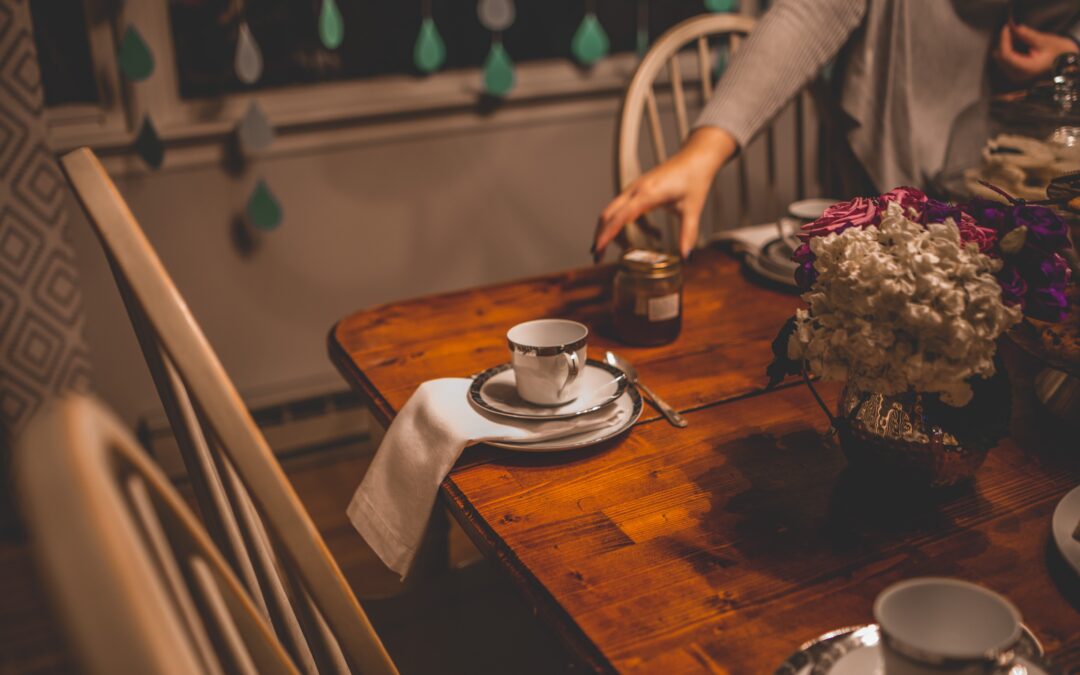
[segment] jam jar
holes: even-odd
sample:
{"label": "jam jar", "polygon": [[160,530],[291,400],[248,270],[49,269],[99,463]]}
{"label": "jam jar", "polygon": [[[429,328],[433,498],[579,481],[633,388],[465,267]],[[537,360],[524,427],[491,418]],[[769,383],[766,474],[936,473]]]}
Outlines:
{"label": "jam jar", "polygon": [[640,249],[626,251],[622,258],[614,279],[613,298],[613,321],[615,330],[619,338],[629,344],[645,346],[658,345],[673,341],[680,334],[682,319],[682,292],[683,280],[681,259],[677,255]]}

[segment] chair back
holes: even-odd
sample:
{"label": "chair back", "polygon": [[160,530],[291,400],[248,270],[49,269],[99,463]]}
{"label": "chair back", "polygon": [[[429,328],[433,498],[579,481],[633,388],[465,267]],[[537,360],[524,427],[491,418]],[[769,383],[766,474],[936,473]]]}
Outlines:
{"label": "chair back", "polygon": [[128,430],[97,401],[85,396],[71,395],[52,404],[33,419],[15,452],[17,491],[46,581],[85,668],[94,674],[137,673],[149,675],[242,673],[246,674],[295,675],[298,670],[214,544],[160,469],[145,455]]}
{"label": "chair back", "polygon": [[[718,59],[724,61],[736,52],[757,21],[753,17],[735,13],[711,13],[688,19],[670,29],[657,39],[638,65],[624,99],[619,119],[615,169],[617,191],[621,192],[647,169],[667,160],[670,147],[678,149],[690,133],[691,113],[701,109],[713,95]],[[773,210],[778,200],[780,183],[785,177],[778,176],[777,134],[783,135],[794,156],[786,159],[793,169],[793,184],[785,191],[796,199],[805,198],[807,189],[804,91],[791,104],[792,112],[785,111],[764,129],[764,152],[743,148],[733,163],[733,181],[724,181],[729,169],[723,170],[714,183],[702,220],[703,237],[728,225],[742,226],[750,224],[751,170],[748,159],[752,154],[757,161],[763,153],[764,194]],[[655,247],[664,243],[650,239],[643,228],[633,226],[627,232],[631,245]],[[654,214],[645,218],[657,229],[670,231],[675,223],[665,222],[669,214],[660,216],[661,223]],[[735,193],[734,218],[729,217],[732,209],[724,207],[723,195]],[[780,121],[789,121],[790,129],[778,129]],[[649,136],[648,146],[641,141],[645,131]],[[730,182],[734,182],[733,190],[723,190]],[[660,105],[667,98],[670,105]]]}
{"label": "chair back", "polygon": [[91,150],[83,147],[61,157],[60,164],[100,240],[182,454],[206,529],[302,671],[309,673],[361,672],[368,674],[397,672],[338,566],[186,304],[115,185]]}

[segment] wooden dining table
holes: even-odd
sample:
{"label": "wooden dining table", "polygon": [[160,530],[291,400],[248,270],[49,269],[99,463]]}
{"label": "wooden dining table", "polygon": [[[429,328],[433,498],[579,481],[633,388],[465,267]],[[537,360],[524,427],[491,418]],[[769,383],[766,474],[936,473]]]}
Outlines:
{"label": "wooden dining table", "polygon": [[[771,673],[803,643],[839,627],[871,623],[873,598],[891,583],[917,576],[961,577],[985,585],[1011,598],[1053,662],[1065,672],[1080,671],[1080,581],[1052,544],[1049,521],[1056,503],[1080,481],[1080,441],[1040,408],[1029,391],[1037,365],[1003,345],[1014,393],[1012,433],[994,449],[972,483],[944,490],[915,490],[852,469],[829,432],[829,422],[804,385],[795,379],[766,390],[771,340],[801,301],[795,294],[758,284],[725,250],[703,249],[686,265],[682,334],[671,344],[648,348],[626,346],[613,335],[610,320],[611,264],[377,306],[345,317],[334,326],[328,338],[330,357],[350,384],[365,395],[378,420],[388,425],[419,383],[431,378],[471,375],[508,359],[505,332],[517,322],[540,317],[570,318],[590,326],[589,354],[595,358],[612,349],[636,365],[643,381],[689,420],[686,429],[673,428],[650,406],[628,433],[593,448],[555,453],[520,453],[483,446],[470,447],[441,486],[442,501],[480,549],[509,574],[539,615],[564,641],[583,664],[597,671]],[[838,388],[824,384],[818,390],[832,404]]]}

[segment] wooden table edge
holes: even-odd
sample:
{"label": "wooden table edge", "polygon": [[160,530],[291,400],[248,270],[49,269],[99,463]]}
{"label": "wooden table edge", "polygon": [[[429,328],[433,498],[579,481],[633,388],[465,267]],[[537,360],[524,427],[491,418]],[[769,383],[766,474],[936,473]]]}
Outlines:
{"label": "wooden table edge", "polygon": [[334,323],[327,336],[327,347],[329,358],[352,390],[358,391],[366,397],[365,403],[372,411],[376,419],[384,429],[388,427],[396,414],[395,410],[366,376],[342,345],[337,336],[341,325],[349,316]]}

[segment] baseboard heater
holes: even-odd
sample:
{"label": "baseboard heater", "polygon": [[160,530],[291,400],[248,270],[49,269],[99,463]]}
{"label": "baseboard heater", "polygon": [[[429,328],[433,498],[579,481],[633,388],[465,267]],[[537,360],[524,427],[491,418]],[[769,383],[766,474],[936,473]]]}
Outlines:
{"label": "baseboard heater", "polygon": [[[292,399],[287,392],[276,396],[260,396],[257,404],[250,407],[252,416],[276,455],[281,458],[346,444],[369,446],[371,452],[383,432],[357,394],[350,391],[335,391],[312,395],[309,391],[297,398],[294,390]],[[172,479],[183,478],[186,473],[180,452],[171,428],[163,411],[140,416],[136,429],[139,440]]]}

